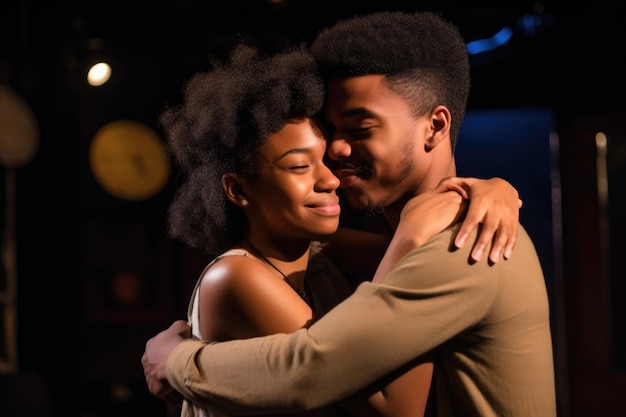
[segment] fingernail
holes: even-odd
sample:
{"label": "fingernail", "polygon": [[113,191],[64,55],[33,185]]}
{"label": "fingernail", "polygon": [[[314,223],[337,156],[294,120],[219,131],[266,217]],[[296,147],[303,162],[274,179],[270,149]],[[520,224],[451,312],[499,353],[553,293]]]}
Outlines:
{"label": "fingernail", "polygon": [[479,261],[482,257],[483,253],[483,249],[482,248],[478,248],[474,250],[472,256],[474,260]]}
{"label": "fingernail", "polygon": [[467,235],[463,234],[456,237],[456,245],[459,249],[460,248],[465,244],[467,237]]}
{"label": "fingernail", "polygon": [[490,259],[494,264],[498,262],[500,258],[501,254],[501,252],[500,250],[496,250],[490,255]]}

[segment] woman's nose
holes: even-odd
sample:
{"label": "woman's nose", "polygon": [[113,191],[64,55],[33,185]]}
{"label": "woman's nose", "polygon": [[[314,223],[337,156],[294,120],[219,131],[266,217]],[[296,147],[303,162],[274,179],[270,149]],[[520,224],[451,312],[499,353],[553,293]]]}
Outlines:
{"label": "woman's nose", "polygon": [[330,191],[334,191],[339,188],[340,182],[338,178],[334,174],[328,166],[324,165],[319,167],[321,171],[316,186],[316,191],[322,191],[326,192]]}

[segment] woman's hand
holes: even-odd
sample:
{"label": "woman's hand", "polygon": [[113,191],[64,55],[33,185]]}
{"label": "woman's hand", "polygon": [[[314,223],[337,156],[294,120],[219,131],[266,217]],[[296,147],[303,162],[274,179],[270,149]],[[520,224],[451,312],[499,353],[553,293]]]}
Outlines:
{"label": "woman's hand", "polygon": [[502,256],[507,259],[511,256],[517,242],[519,222],[519,209],[523,206],[517,190],[506,180],[499,178],[484,179],[453,177],[448,177],[440,182],[436,190],[442,192],[454,190],[470,201],[466,216],[455,238],[455,245],[460,248],[465,244],[468,236],[481,223],[482,229],[474,245],[471,256],[476,262],[481,259],[490,244],[489,260],[494,263],[498,262]]}

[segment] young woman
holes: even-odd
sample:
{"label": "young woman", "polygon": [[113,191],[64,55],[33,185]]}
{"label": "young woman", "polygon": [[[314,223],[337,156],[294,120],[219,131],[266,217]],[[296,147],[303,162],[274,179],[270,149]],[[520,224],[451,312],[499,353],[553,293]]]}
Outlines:
{"label": "young woman", "polygon": [[[185,87],[183,103],[165,110],[161,119],[172,153],[184,179],[168,212],[170,235],[215,258],[200,275],[189,306],[189,321],[194,336],[205,341],[221,341],[290,332],[307,325],[331,309],[352,291],[350,284],[324,251],[340,254],[339,243],[352,243],[358,250],[362,270],[369,270],[371,278],[390,238],[386,235],[354,230],[337,232],[341,212],[338,193],[339,181],[325,164],[326,144],[322,124],[316,116],[322,108],[324,97],[323,86],[315,71],[315,62],[305,50],[298,49],[263,58],[255,49],[242,45],[235,49],[227,64],[216,64],[212,71],[197,73]],[[424,241],[453,222],[465,206],[458,193],[433,193],[428,209],[411,219],[416,238]],[[184,400],[182,416],[221,415],[218,411]],[[379,398],[367,406],[367,413],[385,415]],[[511,188],[507,183],[492,191],[495,200]],[[429,389],[431,370],[425,367],[425,397]],[[337,408],[306,413],[318,415],[334,415]],[[485,190],[494,184],[478,181],[471,187]],[[341,410],[355,410],[348,400]]]}

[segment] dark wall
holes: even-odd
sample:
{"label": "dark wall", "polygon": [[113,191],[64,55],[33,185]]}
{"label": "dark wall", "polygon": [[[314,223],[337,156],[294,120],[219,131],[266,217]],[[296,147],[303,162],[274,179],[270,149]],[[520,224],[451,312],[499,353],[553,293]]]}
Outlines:
{"label": "dark wall", "polygon": [[[163,404],[146,394],[138,359],[147,336],[183,314],[187,290],[185,280],[194,279],[202,260],[166,240],[162,221],[173,188],[169,185],[159,196],[139,203],[128,203],[109,196],[95,183],[87,163],[88,146],[95,132],[105,123],[122,118],[138,120],[158,130],[156,119],[165,102],[176,100],[183,82],[196,70],[206,68],[210,56],[222,57],[242,38],[270,50],[310,40],[318,29],[341,17],[382,9],[415,10],[423,8],[438,10],[459,25],[467,40],[489,36],[507,24],[516,33],[509,45],[489,53],[472,57],[472,90],[468,106],[473,111],[519,108],[543,108],[552,112],[557,132],[571,131],[579,118],[599,114],[624,114],[626,91],[623,43],[626,38],[624,17],[613,2],[518,1],[500,7],[488,2],[467,2],[365,1],[326,2],[294,0],[279,8],[256,0],[221,3],[196,1],[153,1],[144,9],[116,1],[100,11],[83,2],[57,4],[53,2],[13,0],[0,5],[0,83],[7,84],[27,100],[38,120],[40,135],[39,149],[32,162],[16,169],[17,194],[19,361],[21,371],[43,376],[51,397],[51,408],[60,415],[95,413],[123,415],[141,407],[165,412]],[[161,244],[146,250],[145,262],[161,262],[163,274],[154,279],[165,308],[124,315],[114,308],[93,309],[86,273],[93,255],[121,257],[130,250],[91,233],[93,223],[130,242],[157,241]],[[83,86],[83,71],[88,61],[100,54],[110,54],[121,69],[106,88],[97,90]],[[576,186],[565,187],[562,214],[569,219],[580,210]],[[592,156],[596,150],[586,144],[579,151],[561,153],[561,165],[576,173],[578,152]],[[545,20],[533,31],[520,25],[522,16],[535,14]],[[566,246],[563,262],[566,268],[585,256]],[[522,198],[534,192],[521,177],[512,180],[523,191]],[[492,133],[503,140],[515,136],[503,125]],[[598,266],[589,260],[588,273],[578,279],[591,278]],[[593,232],[582,231],[575,239],[593,241]],[[90,365],[98,365],[110,373],[101,375]],[[6,170],[0,172],[0,184],[5,184]],[[101,361],[113,351],[111,363]],[[579,227],[578,222],[568,222],[570,229]],[[579,332],[574,321],[570,334]],[[131,339],[130,347],[118,344]],[[100,48],[95,39],[105,41]]]}

